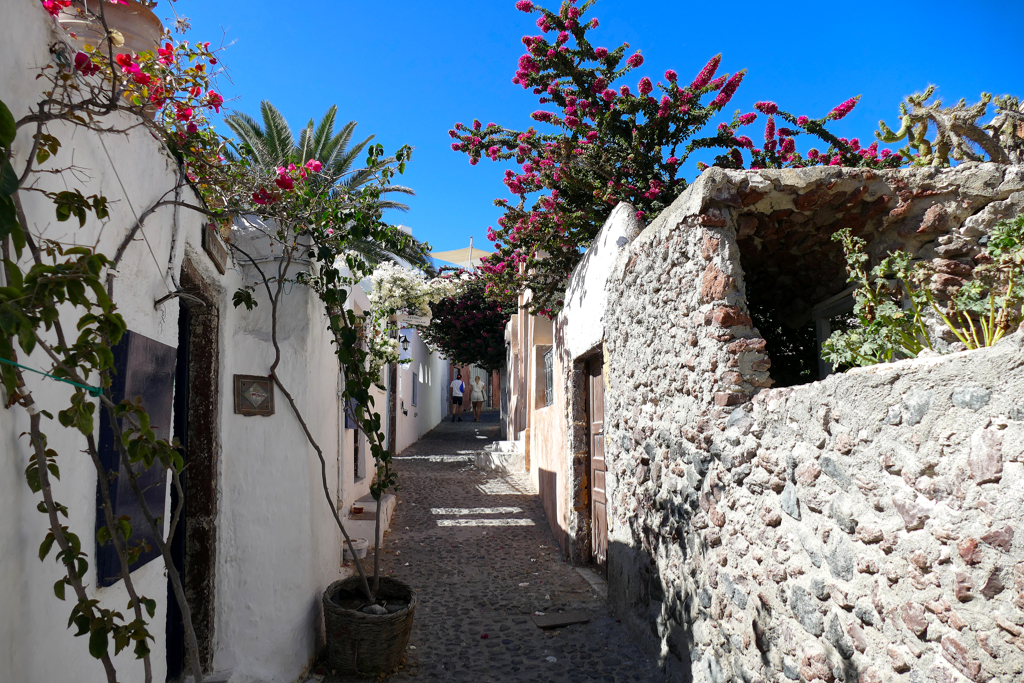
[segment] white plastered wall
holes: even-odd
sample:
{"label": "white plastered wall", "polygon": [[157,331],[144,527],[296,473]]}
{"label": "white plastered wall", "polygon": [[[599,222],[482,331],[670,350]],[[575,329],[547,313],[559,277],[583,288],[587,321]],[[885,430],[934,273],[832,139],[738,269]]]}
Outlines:
{"label": "white plastered wall", "polygon": [[[202,216],[186,209],[178,211],[178,234],[174,236],[174,210],[168,206],[151,215],[141,236],[128,248],[114,284],[114,299],[131,330],[174,347],[178,342],[176,300],[154,308],[154,301],[169,292],[186,253],[220,299],[220,363],[219,474],[215,601],[214,668],[230,674],[232,683],[294,681],[309,663],[318,645],[320,592],[339,575],[340,537],[321,489],[320,464],[283,396],[278,392],[274,417],[245,417],[233,414],[233,374],[267,374],[274,355],[269,340],[269,304],[262,290],[255,293],[261,304],[252,312],[231,307],[231,293],[252,279],[237,262],[222,277],[201,248]],[[88,655],[86,640],[65,627],[72,603],[56,600],[51,588],[62,574],[52,555],[41,564],[36,551],[48,528],[22,475],[29,456],[26,439],[18,436],[28,428],[27,414],[18,407],[0,411],[0,680],[22,683],[91,683],[106,680],[101,664]],[[133,214],[146,209],[174,184],[176,168],[157,142],[141,129],[126,136],[104,136],[102,145],[93,133],[54,126],[64,148],[50,166],[68,162],[73,149],[75,164],[91,171],[73,185],[85,194],[102,193],[111,201],[109,220],[57,223],[50,203],[30,194],[24,199],[32,234],[70,244],[99,244],[99,251],[112,255],[134,222]],[[345,462],[338,396],[338,369],[321,303],[297,285],[286,294],[281,322],[283,362],[278,370],[324,452],[332,494],[352,480],[338,465]],[[53,22],[36,0],[7,0],[0,23],[0,57],[5,65],[0,97],[19,118],[40,98],[41,82],[34,79],[38,68],[48,64]],[[60,454],[61,480],[53,485],[56,499],[70,507],[69,526],[93,558],[96,474],[75,432],[49,426],[50,445]],[[139,592],[157,601],[157,612],[151,623],[154,680],[164,681],[166,580],[161,560],[154,560],[131,574]],[[27,381],[38,403],[55,412],[66,405],[69,389],[52,381],[31,375]],[[120,582],[108,588],[88,590],[106,605],[123,611],[128,598]],[[142,680],[142,665],[128,652],[115,658],[120,680]],[[15,154],[24,159],[32,141],[24,131],[15,142]],[[38,352],[18,360],[35,368],[51,366]],[[94,565],[86,579],[91,587],[97,585]],[[183,199],[196,201],[186,189]]]}

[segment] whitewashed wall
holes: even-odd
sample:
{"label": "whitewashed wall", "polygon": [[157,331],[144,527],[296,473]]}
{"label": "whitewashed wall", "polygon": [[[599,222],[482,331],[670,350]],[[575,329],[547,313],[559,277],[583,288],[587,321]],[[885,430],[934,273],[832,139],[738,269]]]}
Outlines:
{"label": "whitewashed wall", "polygon": [[623,201],[615,207],[592,244],[572,273],[566,294],[565,304],[560,316],[565,336],[564,344],[570,359],[576,359],[602,343],[606,304],[605,285],[619,254],[644,227],[635,215],[636,209]]}
{"label": "whitewashed wall", "polygon": [[[400,453],[440,422],[447,413],[447,402],[441,399],[440,389],[448,385],[449,363],[439,353],[428,348],[415,329],[404,329],[401,333],[410,339],[410,349],[402,353],[403,358],[410,358],[411,362],[399,367],[399,394],[396,453]],[[413,377],[415,373],[417,384],[417,403],[413,406]]]}
{"label": "whitewashed wall", "polygon": [[[306,668],[318,644],[320,592],[339,575],[340,537],[322,493],[319,462],[281,394],[274,417],[245,417],[234,414],[232,388],[233,374],[267,374],[274,354],[269,341],[269,306],[264,292],[256,290],[260,305],[252,312],[232,308],[230,295],[252,275],[236,264],[221,277],[201,248],[202,217],[187,210],[180,211],[177,240],[173,235],[173,210],[166,207],[147,219],[144,237],[129,247],[115,283],[114,298],[132,331],[176,347],[178,307],[175,300],[156,309],[153,302],[173,288],[167,270],[177,276],[186,253],[220,298],[220,442],[215,603],[214,668],[229,674],[232,683],[293,681]],[[62,573],[52,558],[41,564],[36,553],[47,527],[22,476],[29,457],[27,441],[18,436],[29,427],[26,413],[0,409],[0,680],[22,683],[88,683],[105,680],[101,665],[88,655],[86,639],[75,639],[65,625],[72,604],[56,600],[51,589]],[[85,194],[100,193],[111,199],[111,216],[105,221],[56,223],[52,206],[29,195],[25,201],[34,234],[68,243],[99,244],[100,251],[112,255],[134,221],[131,208],[140,213],[174,184],[175,167],[156,141],[142,131],[102,139],[117,169],[116,176],[97,137],[54,127],[64,146],[55,163],[67,162],[73,149],[75,164],[90,169],[90,176],[73,184]],[[284,358],[278,373],[291,390],[325,455],[334,496],[340,478],[343,497],[363,495],[351,483],[351,445],[347,449],[338,399],[338,372],[321,304],[298,285],[286,295],[280,328]],[[39,98],[38,68],[49,63],[52,21],[36,0],[6,0],[0,13],[0,58],[5,66],[0,96],[19,117]],[[60,453],[61,481],[55,484],[55,498],[71,507],[69,525],[92,555],[97,477],[74,432],[51,427],[51,445]],[[159,559],[132,573],[138,592],[158,600],[158,611],[152,622],[154,680],[164,681],[166,579]],[[69,392],[52,381],[33,376],[27,381],[39,403],[54,410],[64,406]],[[89,591],[106,605],[123,610],[128,599],[121,584]],[[142,665],[126,653],[115,659],[121,681],[142,680]],[[14,151],[23,158],[30,145],[29,135],[21,134]],[[45,369],[50,364],[37,353],[21,362]],[[87,582],[97,584],[94,567]]]}
{"label": "whitewashed wall", "polygon": [[[24,683],[105,681],[101,663],[89,656],[85,638],[74,638],[66,623],[73,603],[56,600],[51,587],[64,574],[51,556],[41,564],[37,549],[47,530],[46,518],[35,509],[39,497],[28,489],[23,473],[29,458],[28,441],[19,435],[28,430],[28,415],[20,408],[0,411],[0,679]],[[74,221],[56,223],[52,204],[29,193],[23,199],[33,235],[78,245],[99,242],[99,250],[112,255],[134,221],[121,186],[122,182],[137,212],[153,203],[173,183],[174,165],[149,135],[140,130],[127,136],[108,136],[103,140],[116,165],[116,175],[98,138],[67,127],[53,126],[50,130],[65,144],[51,166],[70,163],[72,148],[76,165],[90,169],[89,175],[69,184],[86,194],[103,193],[112,203],[108,221],[89,220],[83,229]],[[114,297],[131,329],[173,347],[177,342],[177,303],[154,310],[154,300],[168,292],[164,284],[172,237],[172,212],[170,208],[156,212],[147,223],[145,234],[157,258],[153,258],[142,240],[130,246],[114,288]],[[39,68],[51,62],[47,47],[58,38],[52,31],[53,22],[36,0],[7,0],[0,12],[0,60],[4,65],[0,96],[19,119],[40,99],[41,81],[34,80]],[[50,444],[60,454],[61,480],[53,485],[55,498],[70,508],[69,528],[80,537],[91,559],[87,583],[95,587],[94,530],[96,507],[96,474],[91,462],[80,453],[85,443],[73,432],[49,423]],[[164,679],[165,604],[166,582],[160,561],[153,561],[132,574],[138,592],[158,599],[158,610],[149,627],[155,639],[154,679]],[[66,406],[70,393],[64,385],[31,374],[27,381],[38,404],[55,411]],[[89,592],[108,606],[123,610],[129,600],[121,582],[107,588],[89,588]],[[125,652],[114,660],[123,680],[142,680],[142,665]],[[30,133],[24,128],[15,142],[15,159],[24,159],[31,145]],[[182,214],[181,231],[199,236],[200,218]],[[30,367],[48,368],[51,364],[39,352],[19,360]],[[67,189],[52,178],[42,178],[40,186]]]}

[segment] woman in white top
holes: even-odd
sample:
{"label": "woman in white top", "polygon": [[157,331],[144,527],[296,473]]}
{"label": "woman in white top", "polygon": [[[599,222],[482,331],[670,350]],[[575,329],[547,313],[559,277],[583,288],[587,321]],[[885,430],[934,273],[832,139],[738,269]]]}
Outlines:
{"label": "woman in white top", "polygon": [[480,416],[484,399],[485,386],[480,376],[476,376],[472,385],[471,398],[472,409],[474,417],[474,421],[480,422]]}

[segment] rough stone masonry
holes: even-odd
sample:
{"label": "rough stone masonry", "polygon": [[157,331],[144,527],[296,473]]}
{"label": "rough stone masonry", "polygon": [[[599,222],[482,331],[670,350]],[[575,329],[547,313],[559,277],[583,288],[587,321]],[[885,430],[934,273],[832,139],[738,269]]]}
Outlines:
{"label": "rough stone masonry", "polygon": [[658,644],[668,679],[723,682],[812,681],[947,683],[963,681],[1011,683],[1024,678],[1024,331],[1009,335],[995,347],[854,370],[803,386],[772,388],[771,349],[751,321],[748,297],[796,317],[805,316],[811,305],[844,289],[843,260],[829,234],[844,226],[868,240],[872,255],[898,247],[940,264],[961,283],[984,258],[980,244],[995,221],[1024,210],[1024,170],[1010,166],[964,164],[955,169],[875,172],[853,169],[742,172],[710,169],[624,250],[608,283],[605,345],[607,376],[605,425],[609,485],[609,579],[617,610],[642,640]]}

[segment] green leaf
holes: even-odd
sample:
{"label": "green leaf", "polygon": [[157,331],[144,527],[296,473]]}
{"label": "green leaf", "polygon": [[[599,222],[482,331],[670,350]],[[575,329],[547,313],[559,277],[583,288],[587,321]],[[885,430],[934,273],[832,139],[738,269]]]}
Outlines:
{"label": "green leaf", "polygon": [[6,147],[10,147],[14,140],[16,135],[16,121],[11,111],[4,102],[0,99],[0,146]]}
{"label": "green leaf", "polygon": [[55,541],[55,537],[53,533],[49,532],[44,539],[39,548],[39,560],[44,560],[49,553]]}
{"label": "green leaf", "polygon": [[62,578],[55,583],[53,588],[55,596],[62,601],[65,600],[65,596],[66,578]]}
{"label": "green leaf", "polygon": [[146,598],[142,598],[141,601],[147,612],[152,619],[155,614],[156,604],[156,600]]}
{"label": "green leaf", "polygon": [[97,659],[101,659],[106,654],[108,646],[108,635],[106,626],[100,626],[91,631],[89,641],[89,651],[92,656]]}
{"label": "green leaf", "polygon": [[0,195],[10,195],[17,191],[19,180],[17,175],[10,161],[5,159],[2,164],[2,169],[0,169]]}

